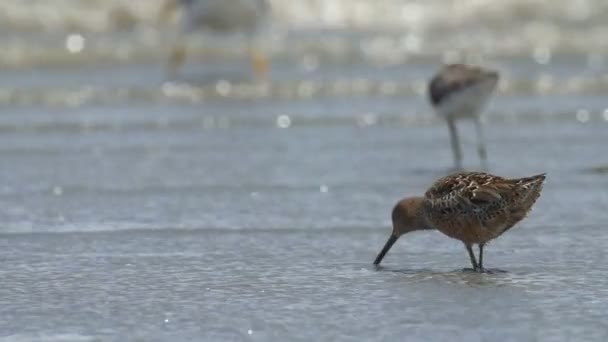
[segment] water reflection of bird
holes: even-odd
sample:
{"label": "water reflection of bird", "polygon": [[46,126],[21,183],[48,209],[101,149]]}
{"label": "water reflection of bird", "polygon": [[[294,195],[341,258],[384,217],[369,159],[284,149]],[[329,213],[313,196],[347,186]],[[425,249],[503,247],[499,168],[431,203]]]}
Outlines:
{"label": "water reflection of bird", "polygon": [[[515,179],[508,179],[482,172],[459,173],[439,179],[428,189],[423,197],[413,197],[403,199],[397,203],[392,212],[393,232],[373,263],[378,265],[392,246],[402,234],[417,230],[436,229],[448,236],[463,242],[467,250],[474,270],[483,272],[483,248],[489,241],[498,237],[511,228],[525,217],[540,195],[545,178],[544,174]],[[472,250],[474,244],[479,245],[479,260],[477,261]]]}
{"label": "water reflection of bird", "polygon": [[472,119],[475,124],[477,139],[477,149],[483,168],[487,168],[487,155],[480,116],[490,96],[493,92],[500,76],[496,71],[463,64],[451,64],[443,67],[429,82],[428,93],[431,104],[438,115],[447,121],[450,134],[450,140],[456,169],[462,169],[462,154],[458,134],[455,123],[458,119]]}
{"label": "water reflection of bird", "polygon": [[268,64],[266,56],[254,46],[253,37],[268,20],[270,11],[270,7],[266,0],[167,0],[160,12],[162,17],[166,17],[180,7],[182,11],[181,22],[181,35],[174,44],[169,58],[168,67],[170,75],[175,75],[180,67],[184,62],[186,57],[186,45],[183,39],[183,35],[191,33],[197,30],[221,33],[229,33],[238,32],[246,34],[249,38],[248,47],[248,52],[252,71],[256,77],[264,78],[268,71]]}

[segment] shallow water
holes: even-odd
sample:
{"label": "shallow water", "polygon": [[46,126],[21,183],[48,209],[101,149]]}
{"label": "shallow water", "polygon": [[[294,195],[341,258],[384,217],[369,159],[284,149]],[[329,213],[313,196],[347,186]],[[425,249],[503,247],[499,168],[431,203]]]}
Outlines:
{"label": "shallow water", "polygon": [[[5,37],[7,50],[25,54],[21,59],[0,58],[0,159],[0,261],[0,341],[103,341],[270,340],[375,341],[398,340],[603,341],[607,339],[608,270],[606,263],[608,188],[606,149],[608,138],[607,69],[603,62],[603,41],[592,39],[606,30],[604,1],[577,1],[577,10],[515,0],[483,5],[484,1],[467,1],[456,16],[436,9],[449,2],[378,1],[375,6],[359,0],[351,9],[342,1],[277,2],[280,29],[287,29],[289,38],[272,42],[274,60],[268,84],[253,83],[239,52],[239,37],[226,43],[211,39],[214,48],[229,46],[224,60],[202,44],[193,57],[178,79],[167,81],[162,65],[166,49],[154,43],[169,35],[172,27],[151,25],[156,2],[129,1],[133,31],[105,23],[100,8],[122,5],[117,1],[57,2],[55,11],[42,1],[29,3],[38,10],[27,12],[20,1],[4,1],[4,26],[20,38]],[[445,174],[452,165],[446,125],[432,116],[424,95],[424,84],[442,60],[478,58],[501,69],[501,87],[488,108],[485,126],[491,172],[513,177],[548,172],[544,193],[527,219],[486,248],[485,264],[506,273],[478,274],[461,271],[470,262],[462,245],[435,232],[418,232],[402,237],[377,269],[371,263],[390,233],[390,209],[401,196],[421,194],[433,180]],[[553,43],[549,60],[539,34],[505,36],[510,28],[506,15],[522,30],[558,29],[561,39]],[[400,52],[394,61],[385,53],[415,27],[423,44],[417,52]],[[473,130],[465,121],[460,126],[467,169],[478,168]],[[82,54],[65,53],[64,38],[75,31],[86,35],[87,46]],[[409,10],[390,12],[384,21],[355,9],[372,5],[372,14],[390,5]],[[478,30],[484,33],[463,46],[462,34]],[[479,56],[469,45],[496,42]],[[51,29],[45,36],[35,34],[42,22]],[[122,59],[117,45],[134,52]],[[398,12],[418,14],[400,22]],[[55,13],[54,21],[44,21],[46,10]],[[416,45],[406,35],[404,47]],[[432,38],[444,36],[444,47]]]}

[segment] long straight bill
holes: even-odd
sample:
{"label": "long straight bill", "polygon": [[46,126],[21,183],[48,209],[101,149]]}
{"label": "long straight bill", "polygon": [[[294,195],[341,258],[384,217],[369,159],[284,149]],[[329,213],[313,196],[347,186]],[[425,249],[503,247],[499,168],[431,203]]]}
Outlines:
{"label": "long straight bill", "polygon": [[382,260],[386,254],[397,240],[399,238],[398,237],[392,234],[391,235],[381,251],[376,258],[374,262],[374,265],[378,265]]}

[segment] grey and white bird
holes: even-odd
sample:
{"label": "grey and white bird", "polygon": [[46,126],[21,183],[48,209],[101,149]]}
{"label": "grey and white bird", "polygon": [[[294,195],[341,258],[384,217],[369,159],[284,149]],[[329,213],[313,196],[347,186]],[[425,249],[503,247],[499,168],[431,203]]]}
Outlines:
{"label": "grey and white bird", "polygon": [[270,6],[266,0],[166,0],[160,12],[161,18],[166,18],[179,8],[182,12],[180,19],[180,35],[172,48],[168,63],[168,70],[170,75],[175,75],[180,67],[185,62],[187,46],[183,37],[194,32],[233,33],[237,32],[245,34],[249,38],[248,47],[248,53],[252,72],[259,78],[265,78],[268,71],[267,55],[254,46],[253,39],[264,25],[270,20]]}
{"label": "grey and white bird", "polygon": [[448,125],[452,150],[456,169],[462,169],[462,154],[456,122],[461,119],[470,119],[474,121],[477,138],[477,150],[483,169],[487,168],[487,153],[483,131],[481,116],[488,101],[495,89],[499,79],[498,71],[464,64],[450,64],[442,67],[439,71],[430,81],[428,85],[428,93],[430,102],[438,116],[446,120]]}

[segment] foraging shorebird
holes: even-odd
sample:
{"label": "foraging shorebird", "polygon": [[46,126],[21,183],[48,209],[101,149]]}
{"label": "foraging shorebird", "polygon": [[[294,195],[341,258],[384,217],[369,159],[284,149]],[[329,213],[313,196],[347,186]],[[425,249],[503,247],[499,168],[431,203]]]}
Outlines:
{"label": "foraging shorebird", "polygon": [[470,119],[474,120],[477,137],[477,150],[483,169],[487,169],[487,155],[484,138],[481,119],[480,117],[487,102],[496,87],[499,77],[498,71],[462,64],[451,64],[443,67],[430,81],[428,87],[429,100],[437,115],[445,119],[448,125],[452,150],[456,169],[462,169],[462,154],[456,125],[456,121],[460,119]]}
{"label": "foraging shorebird", "polygon": [[[448,236],[463,242],[469,255],[473,270],[483,273],[483,248],[490,241],[498,237],[511,228],[525,217],[540,195],[545,178],[545,174],[515,179],[509,179],[481,172],[465,173],[447,176],[436,181],[426,192],[423,197],[404,198],[397,203],[392,212],[393,230],[387,242],[373,263],[377,266],[399,237],[409,232],[420,230],[436,229]],[[473,244],[479,245],[479,260],[477,261],[472,249]]]}
{"label": "foraging shorebird", "polygon": [[[181,36],[188,34],[200,29],[220,33],[242,32],[248,36],[248,51],[252,73],[259,78],[264,78],[268,71],[268,64],[266,56],[254,46],[253,37],[269,18],[270,7],[266,0],[167,0],[160,13],[161,18],[168,17],[178,6],[182,8]],[[179,37],[173,47],[169,58],[168,69],[171,76],[175,75],[181,65],[185,62],[186,54],[186,46],[183,37]]]}

